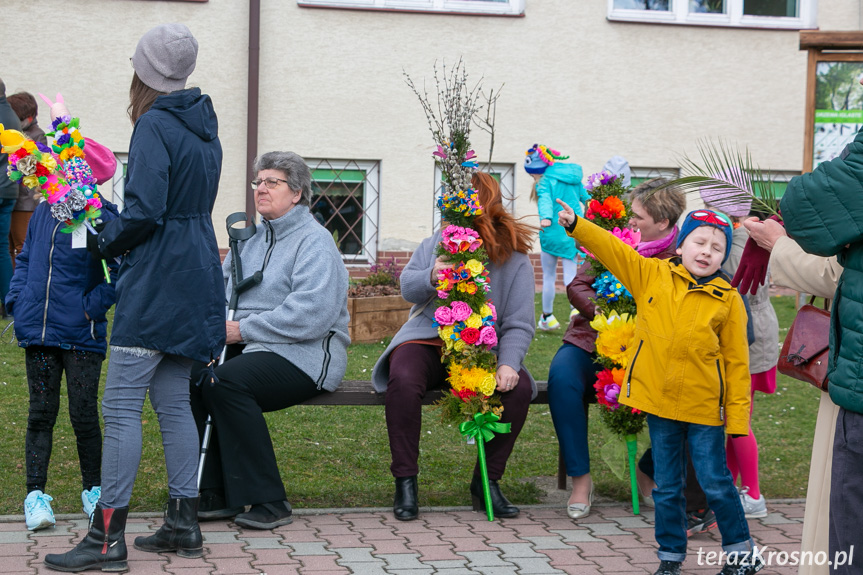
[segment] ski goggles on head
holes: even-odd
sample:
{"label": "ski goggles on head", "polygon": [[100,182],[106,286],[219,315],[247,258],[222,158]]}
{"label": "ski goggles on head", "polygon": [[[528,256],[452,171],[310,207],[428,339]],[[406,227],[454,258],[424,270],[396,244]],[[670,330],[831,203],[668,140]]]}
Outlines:
{"label": "ski goggles on head", "polygon": [[722,214],[709,210],[703,209],[705,210],[697,210],[690,213],[689,216],[694,220],[718,227],[731,227],[732,225],[729,219]]}

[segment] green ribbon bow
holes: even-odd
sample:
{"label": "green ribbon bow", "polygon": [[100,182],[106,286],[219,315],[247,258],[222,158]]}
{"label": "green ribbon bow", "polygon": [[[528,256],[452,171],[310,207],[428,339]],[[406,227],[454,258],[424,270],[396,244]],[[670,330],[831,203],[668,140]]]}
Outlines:
{"label": "green ribbon bow", "polygon": [[462,422],[459,426],[460,433],[466,437],[473,437],[476,441],[483,488],[485,506],[489,522],[493,520],[493,512],[489,488],[484,443],[492,439],[496,433],[509,433],[511,429],[511,423],[499,423],[500,417],[492,412],[480,413],[474,414],[473,420]]}
{"label": "green ribbon bow", "polygon": [[509,433],[511,430],[511,423],[499,423],[500,418],[492,412],[476,413],[473,419],[463,422],[459,425],[459,430],[462,435],[485,441],[489,441],[493,438],[495,433]]}

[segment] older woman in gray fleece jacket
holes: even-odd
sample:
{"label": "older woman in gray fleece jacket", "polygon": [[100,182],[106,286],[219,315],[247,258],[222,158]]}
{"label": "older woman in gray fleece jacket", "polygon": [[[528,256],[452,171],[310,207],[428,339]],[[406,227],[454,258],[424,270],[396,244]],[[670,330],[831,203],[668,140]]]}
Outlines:
{"label": "older woman in gray fleece jacket", "polygon": [[[488,174],[476,173],[472,181],[484,210],[474,223],[489,255],[490,298],[496,307],[498,344],[493,350],[497,356],[497,387],[504,407],[502,421],[511,423],[511,433],[496,435],[486,446],[489,479],[494,514],[499,517],[515,517],[520,511],[504,497],[498,485],[515,442],[526,418],[530,401],[536,394],[535,382],[522,364],[535,330],[534,303],[534,271],[527,255],[533,238],[533,228],[517,221],[504,208],[497,182]],[[372,381],[376,391],[386,392],[385,411],[392,458],[391,471],[395,479],[394,515],[399,520],[415,520],[418,515],[417,481],[422,398],[429,389],[447,386],[445,366],[441,362],[441,341],[433,324],[437,296],[435,288],[438,272],[449,265],[444,258],[435,256],[435,248],[441,240],[441,233],[423,240],[401,274],[402,297],[415,304],[409,321],[401,328],[374,367]],[[483,494],[478,471],[475,467],[470,489],[476,507]]]}
{"label": "older woman in gray fleece jacket", "polygon": [[[228,351],[224,364],[215,369],[216,383],[192,386],[193,409],[200,426],[210,413],[215,427],[201,481],[201,499],[198,517],[202,520],[232,517],[237,524],[256,529],[269,529],[291,522],[291,513],[263,413],[280,410],[337,388],[345,374],[349,341],[347,301],[348,275],[332,236],[310,213],[310,171],[301,157],[291,152],[269,152],[255,160],[255,206],[262,219],[254,236],[239,246],[241,264],[246,275],[263,268],[263,282],[240,295],[234,321],[226,322]],[[228,298],[231,294],[230,254],[223,265]]]}

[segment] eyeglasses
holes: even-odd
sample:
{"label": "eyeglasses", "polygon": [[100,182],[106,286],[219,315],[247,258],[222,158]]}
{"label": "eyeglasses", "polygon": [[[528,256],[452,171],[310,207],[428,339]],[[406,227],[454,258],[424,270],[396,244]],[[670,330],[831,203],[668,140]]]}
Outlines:
{"label": "eyeglasses", "polygon": [[288,181],[283,179],[272,177],[264,179],[257,179],[250,182],[251,187],[254,191],[259,187],[261,183],[264,183],[267,189],[275,189],[279,184],[280,181],[288,185]]}

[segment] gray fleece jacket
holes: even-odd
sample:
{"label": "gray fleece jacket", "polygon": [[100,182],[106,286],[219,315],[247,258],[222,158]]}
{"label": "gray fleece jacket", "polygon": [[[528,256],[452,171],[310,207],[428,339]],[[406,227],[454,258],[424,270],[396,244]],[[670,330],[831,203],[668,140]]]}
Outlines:
{"label": "gray fleece jacket", "polygon": [[[497,356],[499,365],[507,365],[518,371],[523,368],[522,363],[535,333],[534,291],[535,287],[533,268],[526,254],[516,252],[502,265],[488,264],[491,291],[489,297],[497,309],[496,331],[498,336],[498,344],[493,350]],[[434,312],[437,306],[437,293],[431,282],[431,273],[436,257],[434,252],[441,239],[439,231],[433,236],[425,239],[416,250],[400,276],[402,296],[414,305],[411,311],[411,319],[400,329],[375,365],[372,374],[372,382],[376,391],[384,392],[388,384],[389,372],[389,355],[400,344],[408,341],[438,337],[437,328],[433,326]],[[536,396],[536,385],[531,377],[533,392],[532,398]],[[422,313],[415,313],[422,307]]]}
{"label": "gray fleece jacket", "polygon": [[[336,390],[345,374],[349,342],[347,300],[348,274],[331,234],[314,219],[307,206],[297,205],[282,217],[258,224],[256,235],[239,245],[243,273],[246,278],[262,268],[263,261],[267,260],[262,283],[241,294],[234,319],[239,321],[240,333],[246,345],[244,353],[270,351],[288,360],[312,378],[318,387],[330,391]],[[230,253],[223,264],[227,299],[231,296],[231,258]]]}

